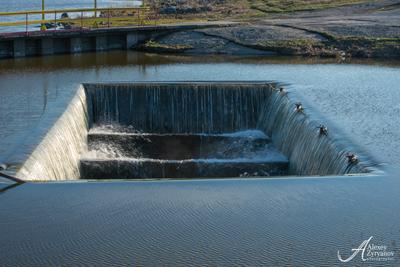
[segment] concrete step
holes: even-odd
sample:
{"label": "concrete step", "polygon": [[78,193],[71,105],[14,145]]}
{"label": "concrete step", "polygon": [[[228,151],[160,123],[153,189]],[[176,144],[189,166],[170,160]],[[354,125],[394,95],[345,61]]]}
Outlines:
{"label": "concrete step", "polygon": [[171,160],[179,160],[209,158],[223,159],[246,158],[253,157],[257,154],[262,154],[271,147],[269,138],[260,132],[254,131],[231,134],[214,135],[194,134],[146,134],[124,133],[89,133],[88,139],[89,150],[98,152],[107,158],[145,158]]}
{"label": "concrete step", "polygon": [[250,177],[283,175],[287,174],[288,164],[287,158],[274,148],[269,138],[260,131],[249,131],[221,134],[156,134],[125,132],[107,132],[91,131],[88,136],[88,143],[90,152],[81,159],[81,179],[137,179],[160,178],[203,178]]}
{"label": "concrete step", "polygon": [[81,179],[140,179],[163,178],[208,178],[251,177],[280,176],[287,174],[288,166],[288,161],[283,158],[278,159],[267,158],[263,160],[246,160],[242,159],[226,160],[207,159],[193,160],[185,160],[181,161],[173,160],[134,159],[81,159]]}

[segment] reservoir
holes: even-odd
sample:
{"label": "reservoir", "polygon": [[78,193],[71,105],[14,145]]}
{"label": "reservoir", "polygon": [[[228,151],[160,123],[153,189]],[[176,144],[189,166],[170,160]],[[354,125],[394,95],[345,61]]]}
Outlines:
{"label": "reservoir", "polygon": [[[306,262],[314,266],[336,266],[338,250],[346,256],[363,241],[373,236],[375,244],[385,244],[391,251],[399,252],[397,241],[400,237],[398,206],[400,200],[398,174],[400,142],[399,138],[400,110],[400,62],[360,61],[341,62],[317,59],[258,57],[228,57],[224,56],[198,57],[159,55],[117,51],[113,52],[2,60],[0,67],[0,161],[4,162],[24,145],[50,129],[55,118],[61,115],[81,84],[135,82],[230,81],[270,81],[284,85],[289,96],[303,103],[304,111],[324,119],[320,122],[329,126],[329,132],[339,128],[345,137],[375,159],[388,173],[382,176],[362,176],[297,177],[273,179],[214,179],[173,181],[89,181],[30,183],[8,189],[4,181],[1,188],[5,188],[0,195],[0,261],[4,266],[25,265],[57,266],[62,265],[174,266],[178,265],[211,266],[299,266]],[[381,264],[393,267],[397,262],[392,261]],[[361,264],[359,257],[351,263]]]}

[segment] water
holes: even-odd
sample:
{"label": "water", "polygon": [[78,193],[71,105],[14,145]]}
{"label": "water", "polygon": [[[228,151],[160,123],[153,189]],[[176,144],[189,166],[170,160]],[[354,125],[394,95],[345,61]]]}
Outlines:
{"label": "water", "polygon": [[[304,103],[306,114],[310,106],[325,118],[320,123],[331,125],[337,125],[344,134],[355,143],[360,145],[381,161],[394,165],[400,165],[400,136],[398,126],[400,122],[399,112],[400,92],[397,88],[400,83],[400,69],[396,64],[382,65],[378,62],[373,64],[340,64],[321,62],[296,61],[298,62],[278,63],[270,58],[244,59],[217,57],[208,59],[200,58],[145,55],[132,52],[112,52],[108,53],[57,56],[0,61],[0,119],[0,135],[1,139],[0,154],[0,161],[5,159],[20,145],[21,141],[31,136],[41,119],[47,115],[60,116],[55,110],[63,110],[75,92],[79,83],[84,82],[114,81],[179,80],[275,80],[289,84],[289,95],[294,95]],[[42,132],[46,132],[46,126],[41,123]],[[334,134],[334,127],[330,130]]]}
{"label": "water", "polygon": [[[100,183],[96,182],[27,184],[10,189],[0,194],[0,266],[76,266],[80,265],[107,266],[188,266],[305,266],[334,266],[340,264],[337,258],[338,249],[346,257],[365,240],[372,236],[375,244],[388,246],[388,250],[395,251],[395,261],[364,263],[357,257],[349,265],[384,266],[399,266],[400,215],[397,211],[400,200],[398,171],[382,176],[309,179],[286,179],[177,181],[127,182]],[[34,135],[39,126],[44,133],[50,125],[42,120],[49,115],[58,116],[71,99],[78,83],[84,81],[137,80],[251,80],[277,80],[291,84],[289,93],[300,94],[307,113],[311,105],[372,154],[394,166],[400,163],[399,121],[400,83],[399,67],[395,64],[342,64],[319,62],[315,65],[308,65],[309,61],[277,62],[273,59],[251,59],[219,58],[206,59],[147,55],[121,52],[110,53],[0,61],[0,157],[10,154],[27,138]]]}
{"label": "water", "polygon": [[134,134],[115,132],[109,134],[105,133],[100,133],[94,134],[90,131],[88,137],[89,149],[100,152],[98,158],[126,158],[131,157],[136,158],[143,157],[161,159],[170,159],[179,160],[201,158],[212,156],[223,159],[234,158],[242,156],[250,156],[255,159],[257,154],[252,152],[266,152],[271,140],[260,131],[251,131],[260,133],[257,134],[263,137],[257,138],[250,136],[245,136],[237,137],[236,133],[215,135],[213,134],[150,134],[148,133]]}
{"label": "water", "polygon": [[[90,134],[88,142],[91,150],[103,151],[112,156],[106,158],[86,157],[81,161],[82,179],[113,179],[160,178],[194,178],[283,175],[287,173],[288,160],[272,147],[268,139],[257,140],[247,137],[232,137],[240,134],[244,134],[243,130],[254,129],[264,102],[272,92],[269,84],[250,85],[242,84],[193,84],[189,83],[173,84],[163,83],[157,84],[120,84],[85,85],[88,98],[89,113],[93,124],[110,124],[115,123],[131,127],[144,134],[129,134],[115,132],[111,135]],[[240,133],[231,133],[235,131],[243,131]]]}
{"label": "water", "polygon": [[26,184],[0,194],[0,233],[2,237],[0,243],[0,261],[2,266],[197,266],[338,266],[337,250],[348,257],[352,248],[358,247],[362,241],[374,235],[374,243],[385,245],[396,253],[396,261],[365,264],[357,256],[348,266],[398,266],[399,262],[400,216],[397,211],[400,198],[398,193],[399,181],[394,177],[349,177],[341,178],[278,180],[223,180],[147,182]]}
{"label": "water", "polygon": [[[50,178],[53,180],[68,180],[80,178],[80,172],[79,165],[80,155],[87,150],[87,133],[89,125],[87,114],[86,95],[81,87],[68,105],[65,112],[59,110],[57,111],[63,115],[55,119],[50,115],[44,122],[44,127],[39,126],[37,131],[30,131],[34,134],[23,143],[20,148],[13,151],[13,154],[6,162],[10,169],[18,169],[17,177],[32,177],[28,180],[47,180]],[[45,127],[50,124],[55,124],[50,130]],[[21,167],[19,163],[24,163]]]}
{"label": "water", "polygon": [[[279,92],[270,85],[263,83],[255,84],[203,83],[185,84],[162,83],[160,84],[138,84],[134,85],[114,84],[86,85],[85,87],[88,93],[89,105],[92,109],[91,114],[94,123],[102,123],[109,124],[113,122],[124,125],[129,125],[141,132],[179,134],[185,133],[190,134],[204,133],[213,134],[252,129],[261,129],[271,136],[274,143],[291,161],[291,174],[302,175],[327,175],[360,172],[369,172],[361,167],[348,164],[345,155],[352,151],[345,138],[335,129],[327,136],[318,136],[318,121],[304,112],[294,112],[295,96]],[[359,156],[360,161],[368,160]]]}
{"label": "water", "polygon": [[[27,11],[38,10],[42,10],[42,0],[18,0],[14,1],[4,0],[0,0],[1,12]],[[93,8],[94,8],[94,0],[45,0],[45,10],[64,9]],[[143,1],[129,0],[97,0],[97,8],[106,7],[136,7],[141,5]],[[25,15],[17,15],[13,16],[0,16],[0,22],[4,22],[25,21]],[[4,32],[25,31],[25,26],[9,26],[5,27],[0,27],[0,32]],[[29,15],[29,20],[37,20],[41,19],[41,15]],[[39,30],[38,25],[30,25],[28,30]],[[46,19],[54,20],[54,14],[46,14]],[[86,16],[94,15],[91,13],[87,12],[83,14]],[[75,17],[82,14],[70,14],[70,16]],[[58,14],[59,19],[62,14]]]}
{"label": "water", "polygon": [[179,84],[148,84],[131,86],[123,85],[85,85],[92,110],[92,123],[105,124],[116,122],[122,125],[130,125],[135,129],[142,132],[159,133],[202,133],[217,134],[251,129],[255,129],[262,105],[271,92],[268,85],[258,85],[253,89],[247,85],[222,85],[216,86],[212,84]]}
{"label": "water", "polygon": [[[375,163],[351,145],[337,128],[325,136],[318,133],[318,123],[310,113],[295,111],[293,97],[286,92],[281,92],[271,83],[229,82],[159,83],[152,83],[117,83],[85,84],[81,86],[68,108],[51,129],[40,138],[34,135],[38,140],[33,140],[29,147],[34,149],[15,150],[13,155],[4,162],[10,169],[17,168],[16,176],[26,180],[97,179],[175,178],[216,177],[236,177],[248,173],[252,176],[259,176],[260,171],[270,176],[287,174],[288,162],[272,145],[276,145],[290,161],[290,175],[339,175],[351,173],[370,173]],[[144,134],[120,134],[88,136],[89,148],[110,151],[118,156],[105,159],[89,158],[80,161],[76,160],[85,151],[88,128],[94,125],[109,125],[117,122],[117,128],[124,126]],[[236,139],[221,135],[237,131],[255,130],[259,129],[271,136],[271,147],[267,153],[258,154],[254,140],[246,144],[244,138]],[[347,153],[358,153],[358,164],[348,164]],[[248,155],[239,153],[244,151],[239,144],[250,149]],[[18,158],[20,155],[29,155],[28,160]],[[140,151],[141,156],[137,156],[135,151]],[[126,154],[125,158],[117,154]],[[83,174],[79,177],[79,168]],[[238,147],[232,146],[236,142]]]}

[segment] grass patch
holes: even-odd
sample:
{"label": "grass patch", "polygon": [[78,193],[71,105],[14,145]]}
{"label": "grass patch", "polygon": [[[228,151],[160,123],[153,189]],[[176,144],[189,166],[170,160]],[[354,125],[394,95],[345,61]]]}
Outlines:
{"label": "grass patch", "polygon": [[81,19],[82,18],[60,20],[57,22],[62,22],[70,24],[77,27],[94,28],[120,27],[139,26],[151,26],[169,24],[175,24],[195,22],[200,22],[205,21],[198,18],[171,18],[149,19],[139,19],[135,17],[131,17],[127,16],[128,17],[121,17],[101,18],[88,17]]}
{"label": "grass patch", "polygon": [[189,49],[194,48],[190,45],[178,44],[171,45],[163,44],[153,40],[150,40],[145,43],[144,44],[139,46],[138,49],[144,51],[148,52],[165,53],[181,53]]}

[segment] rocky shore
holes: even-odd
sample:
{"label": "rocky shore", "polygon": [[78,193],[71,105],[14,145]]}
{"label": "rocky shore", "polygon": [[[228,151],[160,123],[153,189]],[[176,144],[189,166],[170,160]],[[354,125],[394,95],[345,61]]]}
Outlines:
{"label": "rocky shore", "polygon": [[384,0],[379,1],[357,4],[325,9],[285,13],[267,14],[256,18],[236,19],[239,24],[227,27],[218,27],[175,32],[147,41],[134,49],[157,53],[206,54],[254,55],[269,54],[332,57],[347,58],[351,57],[364,58],[400,58],[400,0]]}

